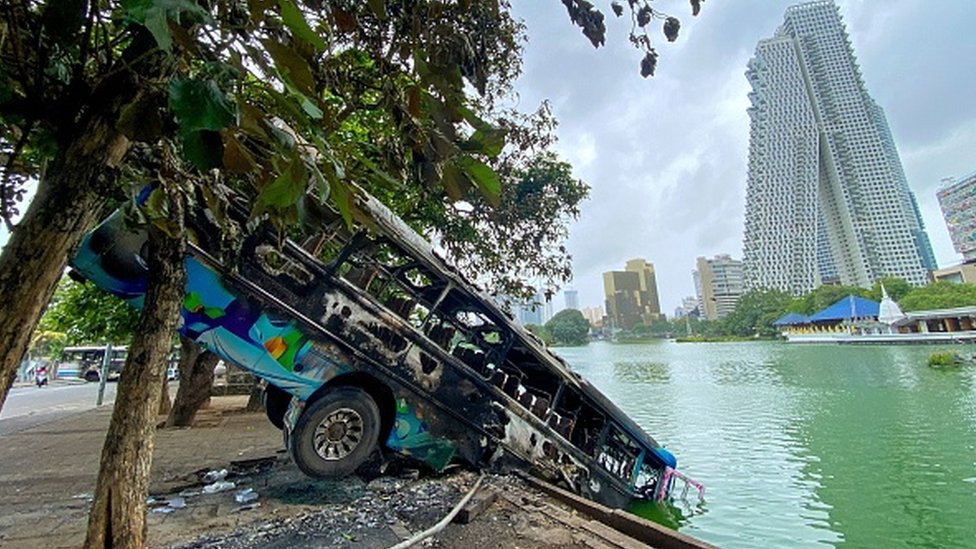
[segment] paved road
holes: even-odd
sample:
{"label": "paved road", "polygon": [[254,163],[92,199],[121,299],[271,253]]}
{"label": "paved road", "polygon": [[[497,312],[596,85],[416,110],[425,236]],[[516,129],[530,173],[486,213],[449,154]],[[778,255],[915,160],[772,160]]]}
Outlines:
{"label": "paved road", "polygon": [[[0,436],[59,419],[95,407],[99,383],[85,383],[59,384],[62,382],[53,382],[56,384],[41,388],[31,386],[17,387],[11,390],[0,413]],[[110,405],[114,402],[116,382],[106,383],[104,405]]]}

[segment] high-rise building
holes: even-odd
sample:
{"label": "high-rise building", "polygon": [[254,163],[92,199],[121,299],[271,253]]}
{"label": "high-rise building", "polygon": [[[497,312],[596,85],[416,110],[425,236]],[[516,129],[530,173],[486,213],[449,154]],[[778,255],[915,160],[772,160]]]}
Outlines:
{"label": "high-rise building", "polygon": [[721,254],[709,259],[702,257],[697,257],[697,268],[693,273],[697,293],[698,309],[702,318],[710,320],[717,320],[734,311],[736,305],[744,290],[743,266],[742,261],[734,259],[726,254]]}
{"label": "high-rise building", "polygon": [[883,111],[868,94],[849,39],[837,8],[831,0],[821,0],[788,7],[784,22],[771,38],[760,41],[745,73],[750,83],[750,142],[744,246],[744,271],[747,288],[778,289],[798,295],[829,281],[866,287],[882,276],[896,276],[916,285],[926,284],[934,258]]}
{"label": "high-rise building", "polygon": [[659,302],[654,265],[642,259],[634,259],[627,261],[624,271],[611,271],[603,274],[607,315],[614,328],[628,329],[640,323],[647,324],[662,317]]}
{"label": "high-rise building", "polygon": [[551,319],[553,315],[551,302],[545,300],[544,296],[540,293],[537,293],[530,301],[518,304],[515,313],[517,320],[523,325],[543,325]]}
{"label": "high-rise building", "polygon": [[564,290],[565,308],[570,309],[578,310],[581,308],[579,306],[578,291],[574,290]]}
{"label": "high-rise building", "polygon": [[698,316],[699,298],[692,296],[682,298],[682,304],[675,309],[674,317],[677,319],[682,318],[688,315],[693,315]]}
{"label": "high-rise building", "polygon": [[602,326],[604,314],[603,306],[598,306],[596,307],[584,307],[581,311],[584,317],[589,321],[592,326]]}
{"label": "high-rise building", "polygon": [[958,181],[944,187],[937,192],[939,203],[955,250],[962,255],[967,262],[976,260],[976,172]]}

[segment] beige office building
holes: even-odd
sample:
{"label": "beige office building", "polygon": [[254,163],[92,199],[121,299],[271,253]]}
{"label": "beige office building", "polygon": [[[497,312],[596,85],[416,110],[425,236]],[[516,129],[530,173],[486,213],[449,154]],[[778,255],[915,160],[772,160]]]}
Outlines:
{"label": "beige office building", "polygon": [[639,258],[627,261],[624,271],[611,271],[603,274],[607,316],[613,328],[628,329],[640,323],[648,324],[662,318],[656,284],[656,277],[653,264]]}
{"label": "beige office building", "polygon": [[693,273],[697,295],[699,311],[703,319],[716,320],[733,312],[738,301],[744,291],[743,263],[725,254],[721,254],[709,259],[702,257],[697,257],[697,268]]}

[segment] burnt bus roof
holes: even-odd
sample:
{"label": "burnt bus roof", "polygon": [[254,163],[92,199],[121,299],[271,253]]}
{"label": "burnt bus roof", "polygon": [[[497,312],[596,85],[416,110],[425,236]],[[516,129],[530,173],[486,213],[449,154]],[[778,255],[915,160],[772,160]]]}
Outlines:
{"label": "burnt bus roof", "polygon": [[475,299],[517,337],[522,344],[543,360],[567,382],[576,387],[586,396],[590,398],[632,436],[645,445],[656,448],[661,446],[616,405],[577,373],[571,371],[563,359],[546,349],[536,337],[518,323],[480,288],[465,278],[456,268],[435,252],[433,246],[380,201],[357,186],[357,204],[369,217],[368,223],[374,223],[382,233],[392,238],[407,251],[436,272],[441,273],[452,283]]}

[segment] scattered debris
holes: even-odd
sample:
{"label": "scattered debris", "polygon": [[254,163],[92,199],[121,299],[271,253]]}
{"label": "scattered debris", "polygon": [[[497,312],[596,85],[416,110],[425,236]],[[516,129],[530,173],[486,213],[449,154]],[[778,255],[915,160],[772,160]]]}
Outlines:
{"label": "scattered debris", "polygon": [[247,488],[237,492],[235,496],[235,502],[244,504],[256,501],[259,497],[259,494],[252,489],[254,488]]}
{"label": "scattered debris", "polygon": [[228,469],[224,469],[220,470],[212,470],[208,472],[204,475],[202,479],[204,483],[208,484],[212,484],[223,480],[227,477],[228,473]]}
{"label": "scattered debris", "polygon": [[234,489],[237,485],[233,482],[227,481],[219,481],[207,485],[203,487],[203,493],[212,494],[225,491]]}
{"label": "scattered debris", "polygon": [[242,505],[237,507],[230,512],[235,513],[244,511],[251,510],[255,509],[261,506],[261,502],[248,503],[250,504]]}

